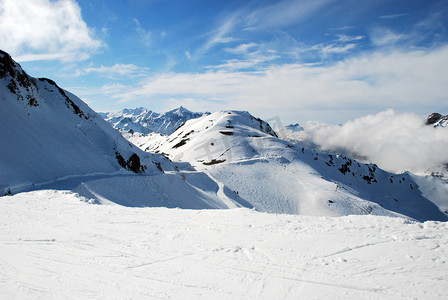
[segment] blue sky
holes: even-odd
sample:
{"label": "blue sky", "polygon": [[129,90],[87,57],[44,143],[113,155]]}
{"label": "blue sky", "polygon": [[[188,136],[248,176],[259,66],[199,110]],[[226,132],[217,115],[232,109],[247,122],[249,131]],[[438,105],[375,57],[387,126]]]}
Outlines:
{"label": "blue sky", "polygon": [[247,110],[264,119],[279,117],[284,123],[314,121],[337,123],[391,108],[399,112],[411,112],[422,115],[435,111],[448,114],[448,1],[396,1],[392,0],[358,1],[337,0],[235,1],[91,0],[32,0],[0,0],[0,48],[10,53],[31,76],[52,78],[62,87],[76,94],[97,111],[111,111],[142,106],[155,111],[162,112],[182,105],[194,111],[213,111],[227,109]]}

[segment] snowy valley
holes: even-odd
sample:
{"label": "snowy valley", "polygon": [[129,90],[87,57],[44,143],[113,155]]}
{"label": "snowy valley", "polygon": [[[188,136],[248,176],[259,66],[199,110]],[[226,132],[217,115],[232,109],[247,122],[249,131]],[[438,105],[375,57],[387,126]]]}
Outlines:
{"label": "snowy valley", "polygon": [[[0,131],[2,139],[0,150],[0,187],[2,208],[0,212],[0,294],[8,298],[142,298],[261,299],[334,298],[413,298],[442,299],[447,285],[448,227],[448,182],[442,178],[416,175],[408,172],[398,174],[385,171],[374,164],[364,164],[344,154],[308,148],[278,135],[269,124],[245,111],[230,110],[211,113],[193,113],[182,107],[160,115],[143,108],[98,114],[74,94],[64,90],[50,79],[29,77],[7,53],[2,51],[0,55]],[[438,115],[431,119],[431,126],[446,127],[446,117]],[[303,129],[298,124],[287,129],[298,132]]]}

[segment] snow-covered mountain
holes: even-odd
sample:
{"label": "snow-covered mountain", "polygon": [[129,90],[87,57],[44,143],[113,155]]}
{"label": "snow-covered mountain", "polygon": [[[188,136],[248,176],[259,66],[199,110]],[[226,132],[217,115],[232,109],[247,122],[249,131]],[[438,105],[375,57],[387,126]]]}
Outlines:
{"label": "snow-covered mountain", "polygon": [[161,114],[146,109],[142,107],[134,109],[127,109],[117,112],[100,113],[100,115],[116,129],[126,132],[135,132],[144,134],[155,133],[166,135],[173,133],[178,127],[188,120],[201,117],[205,113],[192,112],[182,106],[178,108]]}
{"label": "snow-covered mountain", "polygon": [[444,116],[439,113],[431,113],[427,118],[426,125],[431,125],[434,127],[447,127],[448,125],[448,115],[446,115]]}
{"label": "snow-covered mountain", "polygon": [[62,89],[50,79],[29,77],[22,69],[6,52],[0,52],[0,131],[2,142],[0,149],[0,194],[6,194],[10,188],[13,193],[42,188],[70,190],[90,199],[103,203],[116,203],[129,206],[157,206],[191,208],[227,208],[217,194],[219,186],[205,174],[189,170],[187,179],[169,159],[159,154],[146,153],[130,143],[76,96]]}
{"label": "snow-covered mountain", "polygon": [[296,124],[292,124],[285,126],[285,129],[293,132],[299,132],[304,130],[304,128],[297,123]]}
{"label": "snow-covered mountain", "polygon": [[437,220],[447,220],[447,216],[441,210],[448,209],[445,205],[439,207],[424,197],[418,185],[410,174],[394,174],[383,171],[373,164],[362,164],[346,156],[332,154],[295,146],[284,140],[280,139],[266,122],[254,117],[247,112],[235,111],[222,111],[188,121],[170,136],[158,139],[148,148],[150,141],[145,145],[147,150],[165,154],[174,161],[187,162],[199,169],[209,173],[216,181],[225,186],[227,195],[236,194],[240,197],[239,203],[245,206],[252,206],[261,211],[310,215],[338,216],[353,214],[404,215],[420,220],[432,219]]}
{"label": "snow-covered mountain", "polygon": [[[15,186],[19,184],[33,184],[75,174],[88,174],[96,172],[103,172],[108,173],[117,171],[123,167],[132,170],[137,173],[153,172],[157,170],[156,166],[145,165],[142,161],[143,157],[136,155],[137,149],[119,137],[117,133],[94,112],[78,98],[70,93],[61,89],[56,83],[49,79],[43,78],[36,79],[27,75],[17,63],[13,61],[7,53],[0,52],[0,91],[2,106],[0,113],[0,127],[3,143],[0,149],[1,165],[1,171],[0,190],[8,186]],[[144,156],[159,162],[152,154]]]}

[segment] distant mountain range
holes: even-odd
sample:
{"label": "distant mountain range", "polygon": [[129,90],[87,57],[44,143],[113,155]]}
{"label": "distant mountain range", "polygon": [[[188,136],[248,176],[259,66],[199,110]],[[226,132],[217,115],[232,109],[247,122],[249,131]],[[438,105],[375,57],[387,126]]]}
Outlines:
{"label": "distant mountain range", "polygon": [[144,134],[157,133],[164,135],[168,135],[174,132],[179,127],[188,120],[198,118],[207,113],[202,113],[192,112],[182,106],[172,110],[161,114],[148,110],[142,107],[134,109],[127,109],[117,112],[98,113],[117,130],[128,132],[136,132]]}

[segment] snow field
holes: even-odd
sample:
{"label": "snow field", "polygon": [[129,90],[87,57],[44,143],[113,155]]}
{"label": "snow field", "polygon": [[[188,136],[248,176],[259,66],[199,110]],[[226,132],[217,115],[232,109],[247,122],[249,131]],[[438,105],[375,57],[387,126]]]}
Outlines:
{"label": "snow field", "polygon": [[42,190],[0,198],[0,294],[6,299],[59,299],[63,298],[154,299],[315,299],[323,298],[351,299],[446,299],[448,239],[446,222],[431,222],[419,223],[400,218],[373,216],[317,217],[260,213],[250,209],[210,210],[193,210],[158,208],[142,208],[89,204],[89,199],[71,192]]}

